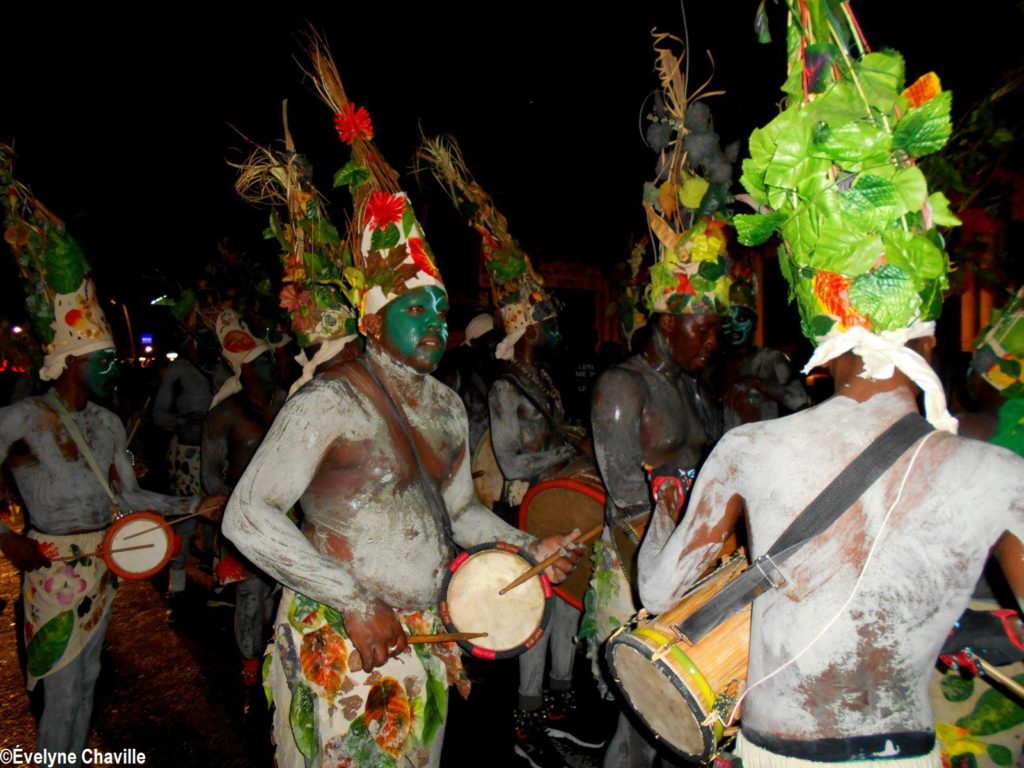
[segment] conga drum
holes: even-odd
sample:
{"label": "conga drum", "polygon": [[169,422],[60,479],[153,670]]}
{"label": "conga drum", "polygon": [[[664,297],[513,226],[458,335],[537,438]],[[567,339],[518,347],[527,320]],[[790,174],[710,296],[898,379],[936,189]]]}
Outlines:
{"label": "conga drum", "polygon": [[450,632],[486,632],[487,636],[457,642],[469,653],[479,658],[497,660],[519,656],[538,642],[547,626],[551,612],[550,599],[552,594],[550,582],[543,573],[501,596],[498,592],[517,577],[538,563],[525,550],[504,542],[478,545],[464,552],[449,565],[442,585],[439,613],[446,630]]}
{"label": "conga drum", "polygon": [[[572,465],[560,476],[539,482],[528,490],[520,506],[519,527],[538,538],[571,532],[576,527],[583,533],[600,524],[604,518],[605,488],[590,466]],[[588,555],[580,559],[568,578],[552,588],[555,594],[576,609],[583,610],[585,596],[591,579],[592,561]]]}
{"label": "conga drum", "polygon": [[606,655],[613,677],[631,707],[658,739],[689,760],[710,761],[723,734],[736,696],[746,681],[749,650],[751,605],[723,621],[695,644],[688,643],[674,628],[741,574],[747,564],[744,554],[740,551],[726,563],[696,584],[674,608],[658,616],[642,620],[631,630],[620,631],[609,640]]}
{"label": "conga drum", "polygon": [[118,515],[108,530],[96,555],[103,557],[109,569],[119,577],[131,580],[142,580],[154,575],[167,565],[173,554],[175,537],[170,527],[162,517],[151,511],[137,511]]}

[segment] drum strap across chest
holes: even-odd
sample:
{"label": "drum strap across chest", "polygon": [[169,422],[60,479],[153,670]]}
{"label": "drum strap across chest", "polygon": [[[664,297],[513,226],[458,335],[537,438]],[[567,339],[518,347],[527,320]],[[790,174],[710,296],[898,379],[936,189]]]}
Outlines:
{"label": "drum strap across chest", "polygon": [[112,514],[115,518],[120,511],[117,499],[88,444],[70,415],[66,407],[54,389],[49,389],[44,398],[55,411],[70,435],[76,446],[83,456],[111,501]]}

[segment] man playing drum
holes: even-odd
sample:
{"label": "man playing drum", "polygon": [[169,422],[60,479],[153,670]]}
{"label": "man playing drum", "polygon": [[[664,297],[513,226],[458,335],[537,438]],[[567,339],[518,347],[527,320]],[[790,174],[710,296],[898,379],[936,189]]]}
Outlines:
{"label": "man playing drum", "polygon": [[[358,188],[352,242],[362,276],[358,305],[366,338],[365,357],[315,377],[287,401],[235,489],[225,517],[224,531],[252,562],[285,585],[266,681],[273,693],[278,766],[305,766],[308,759],[373,765],[385,757],[427,766],[439,764],[449,683],[467,683],[451,644],[407,647],[407,635],[437,632],[441,626],[436,608],[444,572],[455,548],[499,540],[527,546],[540,558],[571,543],[571,537],[554,536],[540,542],[506,525],[476,501],[470,474],[465,410],[456,394],[429,376],[445,350],[447,295],[407,198],[398,188],[397,176],[374,148],[368,114],[347,101],[330,57],[314,43],[312,55],[341,136],[353,146],[353,164],[371,178]],[[305,518],[301,532],[284,515],[300,497]],[[573,562],[563,557],[554,567],[563,576]]]}
{"label": "man playing drum", "polygon": [[[430,168],[459,211],[467,215],[469,225],[481,235],[481,250],[503,336],[495,350],[500,373],[488,392],[491,445],[505,481],[503,499],[512,518],[519,518],[519,507],[528,488],[554,476],[574,459],[582,458],[580,472],[594,467],[582,441],[586,434],[567,425],[561,395],[540,359],[560,346],[556,306],[524,250],[508,230],[507,221],[464,164],[459,146],[452,137],[440,137],[423,142],[418,155],[430,164]],[[514,715],[516,744],[514,750],[536,768],[563,765],[563,760],[546,736],[563,736],[586,748],[601,748],[607,737],[596,732],[594,719],[579,719],[571,680],[581,611],[561,599],[554,601],[549,628],[540,642],[520,657],[518,707]],[[549,695],[544,694],[544,672],[550,650]]]}
{"label": "man playing drum", "polygon": [[4,181],[6,239],[21,264],[29,292],[28,304],[46,353],[39,378],[56,382],[46,396],[27,398],[0,410],[0,460],[8,463],[26,509],[27,534],[20,535],[0,522],[0,549],[23,574],[24,625],[29,690],[42,680],[44,703],[38,727],[37,747],[54,753],[78,752],[86,746],[102,646],[110,617],[116,581],[102,557],[95,555],[112,520],[112,503],[126,511],[145,509],[168,515],[200,511],[209,519],[216,519],[227,497],[178,498],[141,490],[126,452],[126,431],[117,416],[94,401],[109,399],[117,372],[114,343],[81,250],[64,230],[64,225],[12,177],[10,148],[0,146],[0,176]]}
{"label": "man playing drum", "polygon": [[[829,528],[788,557],[774,578],[779,585],[754,600],[747,685],[742,700],[742,730],[735,750],[748,768],[854,761],[859,765],[938,766],[941,760],[927,691],[932,669],[951,626],[967,605],[991,545],[1006,531],[1019,538],[1024,534],[1024,461],[1004,449],[955,436],[956,423],[946,412],[942,386],[926,361],[934,345],[933,322],[939,312],[949,263],[929,231],[937,221],[951,222],[941,194],[928,197],[923,178],[900,148],[903,171],[921,182],[910,204],[927,212],[901,220],[900,208],[870,209],[865,216],[822,216],[819,242],[792,237],[797,231],[783,225],[779,262],[798,300],[804,332],[818,347],[807,368],[827,364],[835,381],[835,395],[817,407],[778,420],[738,426],[722,439],[703,467],[681,526],[659,507],[640,554],[640,592],[645,606],[654,613],[670,609],[716,557],[726,535],[744,514],[753,558],[767,551],[787,525],[882,431],[915,408],[919,388],[924,392],[926,417],[937,429],[915,442]],[[844,92],[833,79],[850,70],[818,65],[824,80],[792,78],[791,106],[750,141],[757,158],[744,163],[746,186],[760,204],[772,200],[783,208],[771,221],[756,217],[736,223],[746,241],[757,244],[749,224],[764,224],[762,236],[795,213],[789,206],[830,203],[828,197],[814,197],[839,176],[850,190],[862,185],[861,168],[882,169],[894,145],[890,131],[929,106],[948,135],[949,102],[933,74],[902,94],[902,59],[888,52],[854,65],[855,71],[891,74],[873,84],[870,111],[889,117],[856,143],[857,152],[883,153],[871,163],[854,153],[810,163],[788,155],[805,176],[786,180],[797,192],[775,195],[772,144],[787,145],[809,124],[821,136],[838,136],[860,117],[834,108]],[[840,223],[845,242],[862,242],[862,251],[826,251],[829,219]],[[790,34],[812,33],[827,41],[830,31],[801,27]],[[824,18],[811,2],[810,19]],[[912,250],[922,258],[899,258]],[[802,84],[816,90],[808,99]]]}

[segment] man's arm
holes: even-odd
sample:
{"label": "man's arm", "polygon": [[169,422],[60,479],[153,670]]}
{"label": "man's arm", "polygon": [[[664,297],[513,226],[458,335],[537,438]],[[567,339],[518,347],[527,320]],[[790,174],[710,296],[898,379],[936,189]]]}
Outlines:
{"label": "man's arm", "polygon": [[286,402],[236,486],[227,506],[221,531],[256,565],[273,578],[305,596],[342,611],[371,612],[376,600],[358,585],[339,561],[318,552],[285,514],[305,492],[334,441],[343,435],[352,438],[357,427],[366,418],[360,412],[360,400],[350,388],[346,396],[331,387],[348,387],[340,382],[314,379]]}
{"label": "man's arm", "polygon": [[176,431],[182,419],[180,415],[173,410],[173,403],[175,384],[179,378],[179,368],[172,364],[165,373],[160,385],[154,402],[152,414],[153,423],[162,428],[172,431]]}
{"label": "man's arm", "polygon": [[608,494],[618,509],[649,507],[648,489],[643,467],[641,428],[643,397],[642,385],[638,377],[625,370],[614,368],[607,371],[598,378],[593,391],[591,417],[595,454]]}
{"label": "man's arm", "polygon": [[201,485],[209,493],[231,494],[231,489],[227,483],[228,461],[228,451],[231,421],[230,399],[218,404],[208,415],[203,426],[202,441],[200,454],[201,462]]}
{"label": "man's arm", "polygon": [[520,479],[526,480],[542,476],[556,466],[572,458],[577,453],[573,446],[565,444],[546,450],[531,450],[523,444],[524,430],[519,418],[519,406],[534,407],[512,382],[499,379],[492,386],[488,395],[492,444],[496,458],[504,476],[509,480]]}
{"label": "man's arm", "polygon": [[[51,565],[50,561],[40,550],[37,542],[12,530],[4,522],[0,520],[0,549],[18,570],[31,570]],[[11,446],[25,435],[30,427],[29,422],[31,411],[28,400],[0,409],[0,464],[6,461]]]}
{"label": "man's arm", "polygon": [[638,555],[638,576],[640,597],[644,606],[653,613],[660,613],[674,606],[697,579],[713,562],[725,540],[735,527],[744,508],[743,500],[729,485],[730,474],[717,454],[721,453],[717,448],[708,459],[697,478],[694,494],[683,522],[676,527],[672,506],[660,499]]}

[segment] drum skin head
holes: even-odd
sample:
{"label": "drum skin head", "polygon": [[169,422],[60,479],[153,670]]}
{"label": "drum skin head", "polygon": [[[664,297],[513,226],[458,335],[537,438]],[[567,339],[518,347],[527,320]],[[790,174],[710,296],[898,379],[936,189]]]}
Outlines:
{"label": "drum skin head", "polygon": [[663,660],[651,661],[652,648],[630,635],[621,635],[607,648],[607,659],[615,680],[631,707],[660,741],[687,758],[704,762],[710,757],[715,746],[712,728],[700,725],[707,713],[675,669]]}
{"label": "drum skin head", "polygon": [[[540,539],[553,534],[565,534],[577,527],[583,533],[600,524],[604,519],[605,494],[601,486],[569,478],[558,478],[540,482],[529,489],[520,506],[520,528]],[[567,579],[554,587],[555,594],[577,610],[584,610],[584,598],[589,587],[592,570],[592,564],[590,555],[585,553]]]}
{"label": "drum skin head", "polygon": [[[160,571],[169,561],[172,555],[173,533],[163,518],[155,513],[143,511],[128,514],[115,521],[107,532],[102,545],[103,556],[109,569],[119,577],[130,580],[146,579]],[[146,548],[110,553],[114,550],[150,545]]]}
{"label": "drum skin head", "polygon": [[516,657],[534,645],[543,634],[549,620],[551,588],[545,576],[537,576],[502,596],[498,590],[537,563],[525,551],[504,542],[474,546],[451,563],[445,577],[439,609],[446,630],[452,632],[487,632],[488,636],[458,643],[469,653],[484,659],[502,659]]}

